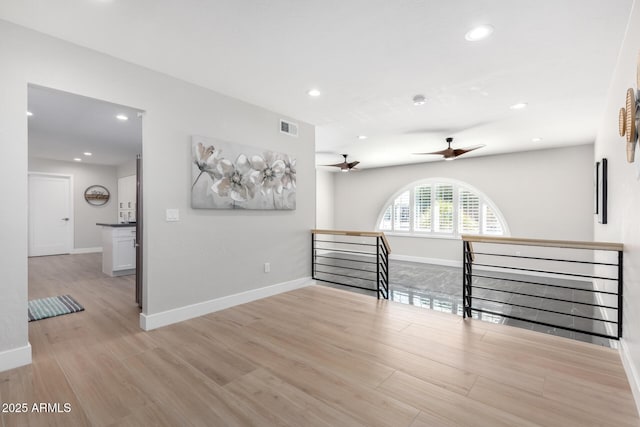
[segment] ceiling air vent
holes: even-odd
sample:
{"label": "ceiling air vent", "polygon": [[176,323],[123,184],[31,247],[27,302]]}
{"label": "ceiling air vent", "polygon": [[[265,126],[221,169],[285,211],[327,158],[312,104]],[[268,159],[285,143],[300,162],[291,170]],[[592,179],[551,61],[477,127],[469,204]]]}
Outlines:
{"label": "ceiling air vent", "polygon": [[294,123],[281,119],[280,122],[280,132],[284,133],[291,136],[297,137],[298,135],[298,125]]}

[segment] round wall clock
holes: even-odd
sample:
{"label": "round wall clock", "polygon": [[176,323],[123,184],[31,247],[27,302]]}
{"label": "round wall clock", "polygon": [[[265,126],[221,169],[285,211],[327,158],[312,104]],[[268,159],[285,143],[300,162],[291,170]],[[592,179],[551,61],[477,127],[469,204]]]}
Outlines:
{"label": "round wall clock", "polygon": [[635,147],[637,138],[636,119],[636,103],[635,90],[631,88],[627,89],[626,104],[626,117],[625,124],[627,147],[627,160],[630,164],[634,162],[635,152]]}
{"label": "round wall clock", "polygon": [[635,91],[632,87],[627,90],[626,101],[626,138],[627,142],[635,142],[637,135],[635,126],[636,118],[636,102]]}
{"label": "round wall clock", "polygon": [[84,193],[84,197],[87,202],[91,205],[96,206],[102,206],[108,203],[110,197],[110,193],[106,187],[99,185],[94,185],[87,188]]}
{"label": "round wall clock", "polygon": [[626,110],[624,107],[619,109],[619,120],[618,124],[619,126],[619,135],[624,138],[626,131]]}

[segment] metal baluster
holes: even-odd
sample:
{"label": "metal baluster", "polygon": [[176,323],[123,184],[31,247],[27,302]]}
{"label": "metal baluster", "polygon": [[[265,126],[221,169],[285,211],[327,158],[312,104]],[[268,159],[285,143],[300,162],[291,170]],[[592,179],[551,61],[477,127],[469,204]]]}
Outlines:
{"label": "metal baluster", "polygon": [[469,242],[465,241],[463,243],[463,318],[472,317],[472,312],[471,308],[472,304],[472,267],[471,247]]}
{"label": "metal baluster", "polygon": [[376,267],[377,275],[376,273],[377,285],[377,298],[380,299],[380,246],[380,242],[381,238],[379,236],[377,237],[376,238]]}
{"label": "metal baluster", "polygon": [[623,324],[623,251],[618,251],[618,338],[622,338]]}
{"label": "metal baluster", "polygon": [[385,259],[386,275],[386,288],[387,294],[386,298],[389,299],[390,295],[389,286],[390,288],[390,280],[389,259],[389,255],[388,248],[385,247],[385,256],[384,261]]}
{"label": "metal baluster", "polygon": [[463,282],[463,319],[466,318],[466,262],[467,264],[466,255],[466,243],[467,242],[463,241],[463,276],[462,274]]}
{"label": "metal baluster", "polygon": [[315,233],[312,232],[311,246],[312,254],[312,279],[316,279],[315,265],[316,261],[315,252]]}

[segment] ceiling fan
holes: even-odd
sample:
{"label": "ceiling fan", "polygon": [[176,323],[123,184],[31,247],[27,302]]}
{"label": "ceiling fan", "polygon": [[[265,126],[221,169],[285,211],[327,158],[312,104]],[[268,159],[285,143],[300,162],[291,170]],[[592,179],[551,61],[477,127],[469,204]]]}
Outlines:
{"label": "ceiling fan", "polygon": [[352,170],[360,170],[354,167],[360,163],[359,161],[348,162],[347,160],[348,154],[341,154],[345,160],[341,163],[333,164],[329,165],[325,165],[325,166],[338,167],[340,168],[341,172],[348,172]]}
{"label": "ceiling fan", "polygon": [[452,160],[459,156],[471,151],[484,147],[486,145],[479,145],[467,147],[460,149],[452,149],[450,144],[454,141],[452,137],[447,137],[446,141],[448,145],[448,148],[443,150],[427,153],[413,153],[415,154],[424,155],[422,154],[435,155],[442,155],[445,160]]}

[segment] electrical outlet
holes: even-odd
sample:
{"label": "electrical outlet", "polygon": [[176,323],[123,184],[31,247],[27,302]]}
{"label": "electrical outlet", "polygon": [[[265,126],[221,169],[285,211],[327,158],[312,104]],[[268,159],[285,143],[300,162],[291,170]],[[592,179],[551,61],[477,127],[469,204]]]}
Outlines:
{"label": "electrical outlet", "polygon": [[264,263],[264,271],[265,273],[269,273],[270,271],[270,264],[271,263],[268,262]]}

